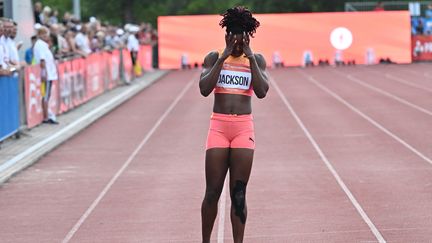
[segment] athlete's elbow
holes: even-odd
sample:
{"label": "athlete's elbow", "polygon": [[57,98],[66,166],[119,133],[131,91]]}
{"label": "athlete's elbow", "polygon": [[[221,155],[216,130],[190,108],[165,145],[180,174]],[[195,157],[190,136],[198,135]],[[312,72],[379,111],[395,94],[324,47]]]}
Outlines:
{"label": "athlete's elbow", "polygon": [[264,87],[266,88],[260,89],[255,91],[255,93],[257,97],[257,98],[262,99],[266,97],[268,91],[268,87]]}
{"label": "athlete's elbow", "polygon": [[210,95],[211,91],[210,93],[208,90],[200,88],[200,92],[202,96],[206,97]]}
{"label": "athlete's elbow", "polygon": [[257,98],[262,99],[266,97],[266,93],[268,92],[259,92],[257,93],[256,94]]}

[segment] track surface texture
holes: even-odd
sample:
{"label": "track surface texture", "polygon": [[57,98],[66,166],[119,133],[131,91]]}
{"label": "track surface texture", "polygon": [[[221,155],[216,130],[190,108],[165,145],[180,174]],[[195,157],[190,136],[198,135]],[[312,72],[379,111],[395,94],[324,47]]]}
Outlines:
{"label": "track surface texture", "polygon": [[[257,146],[247,196],[249,210],[244,242],[432,242],[432,64],[413,64],[346,67],[283,68],[270,70],[271,84],[267,97],[261,100],[254,98],[253,107]],[[172,72],[44,157],[39,162],[18,174],[0,187],[0,242],[201,242],[200,207],[205,188],[204,171],[205,143],[213,99],[200,96],[198,85],[199,70]],[[219,212],[224,214],[223,220],[216,219],[212,238],[212,242],[232,242],[229,214],[230,200],[226,194],[221,199]]]}

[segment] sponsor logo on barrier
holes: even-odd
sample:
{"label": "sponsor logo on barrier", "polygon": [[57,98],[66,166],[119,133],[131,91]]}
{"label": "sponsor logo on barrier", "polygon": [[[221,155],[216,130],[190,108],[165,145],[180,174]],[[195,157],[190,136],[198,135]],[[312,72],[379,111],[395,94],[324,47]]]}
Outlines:
{"label": "sponsor logo on barrier", "polygon": [[[57,68],[59,73],[59,80],[53,82],[50,99],[49,108],[52,112],[56,114],[65,112],[102,93],[107,89],[111,89],[118,85],[117,81],[120,79],[120,65],[122,57],[125,66],[125,74],[129,81],[132,77],[132,63],[130,59],[129,51],[123,50],[123,58],[120,54],[120,50],[115,50],[110,53],[96,53],[92,54],[85,59],[80,58],[57,64]],[[29,66],[25,68],[25,92],[27,123],[28,128],[33,127],[41,123],[43,118],[40,70],[39,65]]]}
{"label": "sponsor logo on barrier", "polygon": [[414,61],[428,61],[432,60],[432,36],[413,36],[412,39],[412,56]]}
{"label": "sponsor logo on barrier", "polygon": [[333,30],[330,35],[330,41],[333,47],[337,49],[338,50],[344,50],[350,47],[353,41],[353,36],[351,32],[348,28],[342,27],[338,27]]}
{"label": "sponsor logo on barrier", "polygon": [[40,78],[35,75],[36,74],[32,72],[30,73],[29,74],[29,93],[28,100],[27,113],[30,114],[41,114],[42,112],[42,108],[41,103],[42,99],[40,87],[41,82]]}
{"label": "sponsor logo on barrier", "polygon": [[[27,127],[31,128],[42,122],[43,118],[42,109],[42,100],[41,85],[40,70],[39,66],[31,66],[25,68],[25,90],[27,117]],[[59,96],[58,81],[53,81],[51,89],[51,94],[49,102],[49,111],[57,115],[58,111],[58,94]]]}

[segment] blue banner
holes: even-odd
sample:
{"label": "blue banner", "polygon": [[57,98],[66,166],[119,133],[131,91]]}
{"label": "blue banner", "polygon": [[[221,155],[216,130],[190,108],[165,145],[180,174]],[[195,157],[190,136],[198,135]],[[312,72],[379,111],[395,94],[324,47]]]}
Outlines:
{"label": "blue banner", "polygon": [[0,141],[1,141],[17,132],[20,124],[19,117],[19,88],[18,77],[4,76],[0,78]]}

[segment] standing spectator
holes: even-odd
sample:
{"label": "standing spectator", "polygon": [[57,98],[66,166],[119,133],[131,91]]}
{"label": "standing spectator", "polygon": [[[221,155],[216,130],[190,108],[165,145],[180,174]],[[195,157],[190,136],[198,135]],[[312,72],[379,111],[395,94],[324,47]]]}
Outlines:
{"label": "standing spectator", "polygon": [[124,33],[123,29],[120,28],[116,30],[116,36],[114,38],[114,43],[116,47],[116,48],[120,48],[124,46]]}
{"label": "standing spectator", "polygon": [[42,5],[41,2],[36,2],[34,5],[34,15],[35,23],[39,23],[40,24],[42,23],[40,17],[42,9]]}
{"label": "standing spectator", "polygon": [[303,66],[305,67],[314,66],[313,60],[313,56],[311,51],[310,50],[306,50],[305,52],[304,50],[303,57]]}
{"label": "standing spectator", "polygon": [[56,41],[57,45],[57,50],[54,54],[59,58],[67,55],[69,51],[69,47],[67,42],[65,38],[61,35],[62,31],[60,30],[60,26],[57,24],[52,24],[50,27],[50,29],[51,35],[55,36]]}
{"label": "standing spectator", "polygon": [[139,43],[137,38],[136,37],[137,32],[138,34],[139,28],[138,26],[132,26],[128,28],[130,33],[127,40],[127,47],[130,53],[133,66],[135,67],[138,55],[139,47]]}
{"label": "standing spectator", "polygon": [[107,49],[115,49],[116,47],[115,41],[114,40],[116,33],[115,28],[111,27],[108,27],[108,31],[105,37],[105,45]]}
{"label": "standing spectator", "polygon": [[275,51],[273,54],[272,59],[273,63],[273,67],[276,68],[283,67],[282,57],[281,56],[279,51]]}
{"label": "standing spectator", "polygon": [[17,32],[17,26],[15,25],[16,23],[9,19],[7,21],[9,28],[9,30],[7,34],[6,42],[8,50],[10,56],[10,60],[9,60],[12,66],[14,66],[19,69],[20,63],[18,52],[17,45],[14,40],[16,36]]}
{"label": "standing spectator", "polygon": [[336,66],[340,66],[345,64],[343,60],[343,52],[340,50],[335,50],[334,63]]}
{"label": "standing spectator", "polygon": [[7,39],[8,38],[11,26],[8,18],[1,18],[2,24],[2,32],[0,38],[0,44],[2,47],[3,54],[2,63],[5,67],[3,68],[8,68],[11,66],[10,63],[10,54],[8,46]]}
{"label": "standing spectator", "polygon": [[384,8],[384,4],[380,1],[378,1],[376,7],[375,5],[374,11],[384,11],[385,9]]}
{"label": "standing spectator", "polygon": [[0,19],[0,74],[1,76],[5,75],[9,75],[12,73],[9,71],[9,67],[8,65],[5,61],[6,49],[5,43],[1,41],[3,39],[4,35],[4,25],[3,27],[4,22],[3,19]]}
{"label": "standing spectator", "polygon": [[31,47],[28,48],[25,52],[25,60],[27,64],[31,65],[33,60],[33,48],[35,43],[37,39],[37,36],[32,36],[31,39],[31,43],[32,43]]}
{"label": "standing spectator", "polygon": [[77,49],[78,50],[79,50],[82,55],[83,53],[85,57],[86,56],[92,52],[90,48],[89,38],[87,34],[87,28],[86,24],[76,26],[78,31],[79,31],[75,37],[75,41]]}
{"label": "standing spectator", "polygon": [[58,124],[55,114],[49,109],[49,100],[51,95],[52,83],[58,79],[58,76],[55,63],[54,57],[50,50],[49,45],[50,38],[49,31],[46,27],[42,26],[37,32],[38,38],[33,48],[35,63],[40,65],[41,71],[41,81],[43,89],[42,95],[43,95],[42,105],[43,113],[43,123]]}
{"label": "standing spectator", "polygon": [[76,32],[77,32],[75,28],[70,29],[66,30],[65,34],[65,38],[68,46],[69,47],[68,52],[69,53],[74,55],[75,54],[81,54],[77,52],[76,47],[75,40]]}

